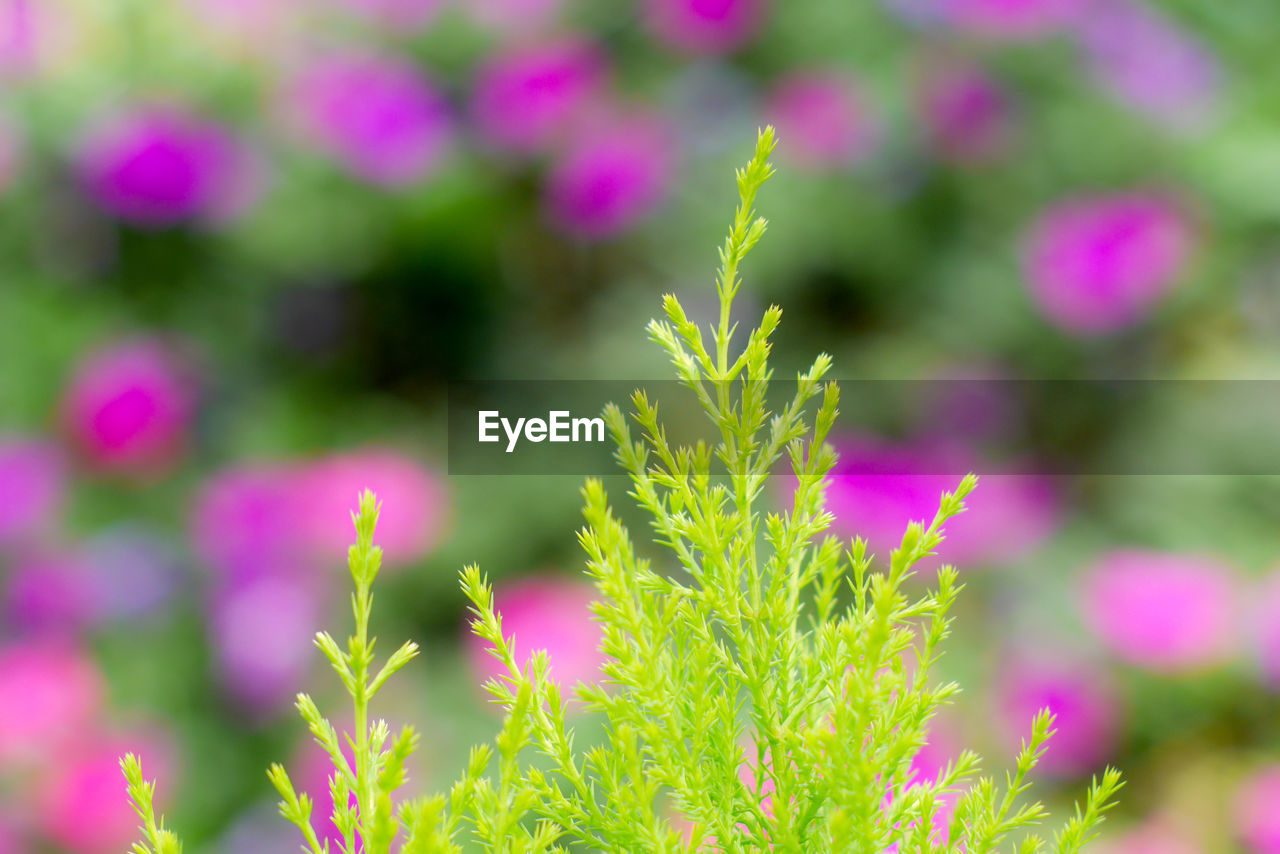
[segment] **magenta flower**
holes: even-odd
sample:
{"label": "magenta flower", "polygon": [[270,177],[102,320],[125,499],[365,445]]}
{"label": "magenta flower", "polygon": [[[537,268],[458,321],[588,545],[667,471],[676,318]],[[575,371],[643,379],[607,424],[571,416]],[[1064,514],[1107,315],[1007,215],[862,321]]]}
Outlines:
{"label": "magenta flower", "polygon": [[537,151],[556,139],[564,139],[572,124],[581,114],[584,107],[600,95],[606,76],[605,58],[594,46],[577,39],[567,39],[519,49],[495,56],[477,74],[471,111],[479,132],[490,144],[523,154]]}
{"label": "magenta flower", "polygon": [[1081,15],[1088,0],[941,0],[943,18],[957,28],[986,38],[1016,40],[1032,39],[1046,36],[1064,30]]}
{"label": "magenta flower", "polygon": [[1080,591],[1080,604],[1085,622],[1115,656],[1131,664],[1161,672],[1179,672],[1218,664],[1235,648],[1238,595],[1236,580],[1227,568],[1213,560],[1169,553],[1121,550],[1106,555],[1084,576]]}
{"label": "magenta flower", "polygon": [[920,79],[916,94],[917,110],[935,149],[946,159],[964,163],[985,162],[995,159],[1009,147],[1013,135],[1011,103],[1005,91],[978,67],[960,62],[946,62],[929,66]]}
{"label": "magenta flower", "polygon": [[452,121],[446,100],[412,63],[397,57],[349,53],[333,54],[314,61],[297,73],[287,88],[285,107],[303,141],[366,181],[387,186],[402,186],[425,178],[438,164],[451,137]]}
{"label": "magenta flower", "polygon": [[311,579],[267,576],[240,584],[222,593],[214,605],[211,620],[212,639],[222,681],[235,698],[255,712],[269,715],[287,707],[314,661],[313,639],[321,617],[322,603],[317,584]]}
{"label": "magenta flower", "polygon": [[43,780],[36,796],[36,820],[45,835],[62,849],[79,854],[109,854],[123,850],[136,839],[138,819],[123,792],[119,765],[120,757],[129,752],[139,756],[147,775],[165,781],[157,795],[158,805],[165,801],[174,784],[172,753],[160,739],[143,737],[98,736],[59,757],[51,764],[51,774]]}
{"label": "magenta flower", "polygon": [[842,168],[863,161],[873,153],[879,137],[879,123],[855,81],[844,73],[810,72],[794,73],[779,80],[768,97],[765,109],[765,120],[777,127],[779,152],[799,164],[814,169]]}
{"label": "magenta flower", "polygon": [[257,175],[247,150],[223,127],[178,107],[140,106],[118,113],[92,129],[81,142],[76,157],[80,179],[95,202],[110,214],[141,226],[160,227],[191,220],[216,221],[227,219],[245,209],[255,193]]}
{"label": "magenta flower", "polygon": [[1092,3],[1088,14],[1081,17],[1075,31],[1091,72],[1103,87],[1122,103],[1168,126],[1179,128],[1190,128],[1203,124],[1214,106],[1220,83],[1220,70],[1213,56],[1199,40],[1148,5],[1127,0]]}
{"label": "magenta flower", "polygon": [[1069,776],[1091,771],[1109,757],[1121,726],[1121,710],[1109,680],[1097,665],[1059,655],[1025,656],[1009,663],[1002,671],[996,694],[999,720],[998,729],[1011,751],[1015,751],[1029,734],[1032,718],[1045,707],[1055,715],[1055,733],[1039,766],[1046,773]]}
{"label": "magenta flower", "polygon": [[94,465],[107,470],[147,473],[166,468],[183,448],[195,409],[195,393],[192,382],[172,352],[153,340],[138,340],[121,343],[92,354],[80,365],[62,401],[62,420],[68,435]]}
{"label": "magenta flower", "polygon": [[1234,798],[1235,829],[1238,837],[1249,849],[1257,854],[1280,854],[1280,812],[1275,808],[1280,801],[1280,765],[1273,764],[1260,769],[1243,781]]}
{"label": "magenta flower", "polygon": [[85,627],[93,622],[99,604],[90,569],[85,559],[74,551],[31,553],[16,560],[3,584],[4,610],[10,624],[21,629],[34,632],[64,629],[73,630]]}
{"label": "magenta flower", "polygon": [[[955,489],[964,472],[971,468],[953,448],[907,444],[895,445],[871,439],[848,438],[836,445],[841,457],[831,475],[827,496],[829,510],[834,516],[834,530],[844,536],[860,536],[868,542],[869,549],[883,560],[897,547],[910,520],[928,524],[936,514],[941,493]],[[979,565],[1005,565],[1016,561],[1046,540],[1058,527],[1060,515],[1058,501],[1048,481],[1032,475],[985,475],[980,488],[968,501],[969,511],[947,522],[945,543],[940,550],[942,559],[963,569]]]}
{"label": "magenta flower", "polygon": [[1174,285],[1190,254],[1192,236],[1189,224],[1175,205],[1155,195],[1139,193],[1080,197],[1055,205],[1042,215],[1027,238],[1025,249],[1025,273],[1032,295],[1047,318],[1057,326],[1077,334],[1097,334],[1115,331],[1138,322]]}
{"label": "magenta flower", "polygon": [[674,48],[693,53],[723,53],[739,47],[754,37],[760,29],[766,12],[766,0],[645,0],[645,12],[650,29],[659,40]]}
{"label": "magenta flower", "polygon": [[553,166],[546,182],[545,194],[549,215],[562,228],[581,237],[599,239],[614,235],[630,227],[658,206],[667,192],[673,166],[673,154],[666,133],[656,123],[633,118],[601,129],[587,132],[572,144]]}
{"label": "magenta flower", "polygon": [[48,640],[15,642],[0,648],[0,764],[16,763],[41,765],[47,763],[50,753],[80,734],[98,714],[103,692],[100,674],[91,659],[81,650],[64,640]]}
{"label": "magenta flower", "polygon": [[[190,530],[196,551],[204,563],[232,582],[249,580],[267,574],[297,568],[302,561],[307,533],[302,496],[301,474],[292,466],[251,464],[225,470],[212,477],[198,493],[191,513]],[[343,552],[336,552],[331,557],[338,559]]]}
{"label": "magenta flower", "polygon": [[445,532],[448,515],[448,499],[443,482],[419,461],[391,449],[367,448],[319,460],[303,471],[301,485],[303,524],[310,545],[323,560],[345,559],[347,547],[352,541],[351,513],[363,489],[372,489],[382,504],[376,539],[383,550],[385,566],[393,567],[420,560],[437,544]]}
{"label": "magenta flower", "polygon": [[65,487],[65,466],[61,455],[52,444],[37,439],[10,436],[0,438],[0,545],[11,545],[33,537],[52,526],[62,504]]}
{"label": "magenta flower", "polygon": [[[525,666],[534,650],[547,650],[551,675],[567,693],[579,682],[599,682],[604,657],[599,648],[603,638],[600,626],[593,618],[590,606],[598,597],[594,586],[568,577],[542,575],[496,584],[494,592],[495,609],[501,616],[504,636],[514,640],[517,662]],[[501,676],[503,672],[502,664],[490,654],[490,645],[468,632],[469,656],[473,671],[480,682]]]}

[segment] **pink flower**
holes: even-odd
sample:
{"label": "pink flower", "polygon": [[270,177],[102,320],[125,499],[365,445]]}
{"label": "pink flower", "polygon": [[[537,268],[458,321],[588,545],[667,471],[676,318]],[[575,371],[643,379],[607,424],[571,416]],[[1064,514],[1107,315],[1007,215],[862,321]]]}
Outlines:
{"label": "pink flower", "polygon": [[0,74],[18,77],[38,74],[72,55],[81,39],[79,21],[74,10],[58,0],[0,0]]}
{"label": "pink flower", "polygon": [[988,38],[1018,40],[1039,38],[1062,30],[1080,16],[1087,0],[943,0],[943,14],[946,20],[957,28]]}
{"label": "pink flower", "polygon": [[[248,464],[224,470],[210,479],[198,493],[191,515],[191,537],[200,558],[229,581],[246,580],[285,569],[292,570],[300,565],[307,534],[301,474],[292,466]],[[345,552],[340,550],[329,556],[338,561]]]}
{"label": "pink flower", "polygon": [[1217,664],[1229,655],[1235,645],[1237,586],[1232,573],[1216,561],[1175,554],[1132,550],[1113,552],[1103,557],[1084,577],[1079,596],[1085,622],[1114,655],[1129,663],[1157,671],[1178,672]]}
{"label": "pink flower", "polygon": [[[871,551],[884,561],[899,544],[909,522],[930,523],[937,512],[941,493],[954,490],[971,466],[952,448],[908,444],[896,445],[871,439],[849,438],[836,445],[841,457],[832,473],[827,494],[828,509],[834,517],[833,529],[843,536],[860,536],[866,540]],[[967,501],[968,511],[951,519],[944,527],[945,541],[938,551],[943,561],[964,568],[985,564],[1001,565],[1015,562],[1052,535],[1059,523],[1058,502],[1048,481],[1033,475],[983,475],[978,488]]]}
{"label": "pink flower", "polygon": [[1140,826],[1109,837],[1105,836],[1091,847],[1098,854],[1201,854],[1202,849],[1190,839],[1184,829],[1177,827],[1174,823],[1163,818],[1156,818],[1147,820]]}
{"label": "pink flower", "polygon": [[469,0],[464,5],[466,11],[477,21],[490,28],[506,32],[526,32],[542,28],[556,17],[563,4],[563,0]]}
{"label": "pink flower", "polygon": [[305,579],[267,576],[243,583],[223,593],[214,605],[211,623],[214,647],[222,680],[235,698],[257,712],[272,713],[288,706],[318,654],[313,645],[313,639],[320,624],[322,605],[317,585]]}
{"label": "pink flower", "polygon": [[120,758],[129,751],[139,756],[146,778],[162,780],[156,800],[159,809],[174,785],[171,752],[153,740],[136,736],[100,738],[64,755],[51,764],[51,775],[44,780],[37,796],[36,820],[46,836],[61,847],[77,854],[107,854],[125,849],[136,837],[138,820],[125,794],[119,764]]}
{"label": "pink flower", "polygon": [[1077,198],[1052,206],[1034,226],[1026,242],[1025,273],[1034,298],[1049,321],[1072,333],[1089,334],[1112,332],[1138,322],[1175,283],[1186,262],[1192,238],[1190,227],[1176,207],[1162,198],[1150,194],[1132,193]]}
{"label": "pink flower", "polygon": [[978,67],[958,62],[932,64],[924,73],[916,91],[917,108],[934,146],[945,158],[960,162],[982,162],[994,159],[1008,148],[1013,131],[1010,101],[1004,90]]}
{"label": "pink flower", "polygon": [[[542,575],[497,584],[494,593],[495,609],[501,616],[504,635],[513,643],[518,664],[527,664],[534,650],[547,650],[551,674],[568,695],[579,682],[599,682],[604,658],[599,649],[603,636],[599,625],[593,618],[589,605],[599,597],[593,585],[567,577]],[[499,677],[505,672],[500,662],[491,656],[489,644],[468,632],[469,655],[473,671],[480,681]]]}
{"label": "pink flower", "polygon": [[1124,0],[1091,3],[1088,14],[1081,16],[1076,28],[1077,36],[1092,74],[1117,100],[1166,125],[1177,128],[1188,128],[1203,124],[1212,108],[1220,87],[1220,70],[1214,58],[1200,41],[1146,4]]}
{"label": "pink flower", "polygon": [[451,135],[452,123],[449,108],[440,92],[409,62],[398,57],[348,53],[330,55],[311,62],[293,78],[287,90],[285,107],[303,141],[366,181],[387,186],[401,186],[421,180],[437,166]]}
{"label": "pink flower", "polygon": [[694,53],[723,53],[739,47],[754,37],[760,29],[766,10],[766,0],[645,0],[645,13],[649,27],[659,40],[677,49]]}
{"label": "pink flower", "polygon": [[418,29],[427,25],[443,5],[443,0],[335,0],[351,11],[386,27],[401,31]]}
{"label": "pink flower", "polygon": [[765,109],[766,120],[777,128],[779,152],[797,163],[813,169],[840,168],[863,161],[874,152],[880,129],[870,106],[853,79],[841,73],[812,72],[794,73],[781,79],[771,91]]}
{"label": "pink flower", "polygon": [[302,474],[301,492],[303,523],[309,542],[322,559],[345,561],[348,548],[355,536],[350,517],[364,488],[373,490],[382,504],[375,541],[383,548],[385,566],[391,567],[411,563],[424,557],[443,537],[448,510],[448,498],[442,481],[420,462],[391,449],[369,448],[320,459]]}
{"label": "pink flower", "polygon": [[614,235],[630,227],[656,207],[666,194],[672,168],[672,154],[666,134],[653,123],[634,119],[584,134],[556,162],[547,178],[545,197],[550,216],[563,228],[581,237],[599,239]]}
{"label": "pink flower", "polygon": [[1261,669],[1264,677],[1273,688],[1280,688],[1280,572],[1272,574],[1256,594],[1250,597],[1253,602],[1252,612],[1253,640]]}
{"label": "pink flower", "polygon": [[76,158],[82,183],[98,205],[115,216],[142,226],[159,227],[194,219],[213,221],[225,219],[243,210],[256,192],[254,167],[247,151],[226,129],[179,107],[136,106],[113,116],[90,131],[80,145]]}
{"label": "pink flower", "polygon": [[43,764],[58,746],[79,735],[98,713],[102,695],[101,676],[92,661],[78,648],[58,639],[12,643],[0,648],[0,763],[28,763]]}
{"label": "pink flower", "polygon": [[1244,781],[1237,792],[1234,801],[1235,828],[1238,836],[1250,850],[1259,854],[1280,854],[1280,812],[1275,808],[1280,801],[1280,765],[1269,765],[1257,771]]}
{"label": "pink flower", "polygon": [[1097,665],[1058,655],[1024,656],[1003,668],[996,694],[1001,732],[1010,751],[1016,751],[1029,735],[1032,720],[1039,711],[1046,708],[1055,715],[1055,735],[1049,740],[1047,751],[1038,767],[1049,774],[1072,775],[1089,772],[1107,759],[1113,749],[1121,721],[1121,712],[1109,681]]}
{"label": "pink flower", "polygon": [[32,438],[10,436],[0,438],[0,544],[12,544],[26,539],[51,526],[61,506],[65,489],[65,466],[61,455],[52,444]]}
{"label": "pink flower", "polygon": [[91,355],[81,364],[66,393],[62,405],[62,419],[69,436],[93,463],[105,469],[138,473],[167,468],[182,449],[195,409],[195,394],[191,381],[170,351],[153,340],[123,342]]}
{"label": "pink flower", "polygon": [[606,74],[604,57],[595,47],[580,40],[570,39],[517,49],[494,57],[478,72],[473,99],[472,112],[479,131],[484,138],[498,147],[522,153],[539,150],[555,139],[564,138],[568,127],[581,112],[584,106],[599,95],[604,85]]}

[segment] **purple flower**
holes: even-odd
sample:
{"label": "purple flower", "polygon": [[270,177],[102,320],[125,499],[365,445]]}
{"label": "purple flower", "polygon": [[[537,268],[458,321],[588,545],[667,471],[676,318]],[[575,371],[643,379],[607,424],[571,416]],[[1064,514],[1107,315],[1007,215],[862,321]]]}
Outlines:
{"label": "purple flower", "polygon": [[[599,596],[593,586],[569,577],[542,575],[497,584],[494,591],[494,607],[501,617],[504,636],[514,642],[517,662],[523,667],[535,650],[547,650],[551,676],[566,692],[580,682],[592,683],[600,680],[604,657],[599,648],[603,638],[601,627],[594,619],[590,607]],[[479,682],[502,676],[502,664],[490,654],[489,643],[468,632],[469,655],[473,671]]]}
{"label": "purple flower", "polygon": [[637,119],[630,119],[586,133],[572,144],[555,162],[546,181],[546,202],[551,218],[564,229],[581,237],[599,239],[622,232],[652,211],[665,196],[673,167],[671,146],[664,131],[653,122]]}
{"label": "purple flower", "polygon": [[1079,197],[1057,204],[1044,213],[1032,229],[1025,243],[1024,271],[1033,296],[1045,316],[1057,326],[1076,334],[1098,334],[1111,332],[1136,323],[1174,286],[1191,250],[1192,236],[1189,224],[1175,205],[1157,195],[1138,193]]}
{"label": "purple flower", "polygon": [[599,95],[605,83],[606,71],[604,56],[593,46],[578,39],[567,39],[519,49],[495,56],[477,74],[472,104],[472,114],[480,134],[494,146],[522,153],[537,151],[556,139],[563,139],[584,107]]}
{"label": "purple flower", "polygon": [[1238,594],[1236,580],[1229,570],[1213,560],[1168,553],[1122,550],[1105,555],[1083,578],[1079,597],[1084,619],[1094,633],[1116,657],[1134,665],[1162,672],[1180,672],[1217,664],[1227,657],[1235,647]]}
{"label": "purple flower", "polygon": [[1088,0],[940,0],[943,18],[954,27],[986,38],[1016,40],[1035,39],[1063,30],[1080,16]]}
{"label": "purple flower", "polygon": [[1050,774],[1073,775],[1090,771],[1108,758],[1120,728],[1121,712],[1110,683],[1098,666],[1063,655],[1040,654],[1011,661],[1003,668],[996,694],[999,712],[999,728],[1010,750],[1016,750],[1029,734],[1032,718],[1045,707],[1055,715],[1055,730],[1039,768]]}
{"label": "purple flower", "polygon": [[249,464],[222,471],[210,479],[198,493],[191,512],[190,529],[196,552],[206,565],[216,570],[223,580],[234,583],[285,570],[291,571],[302,564],[306,532],[301,496],[300,474],[294,467],[276,464],[256,465]]}
{"label": "purple flower", "polygon": [[223,127],[177,107],[141,106],[118,113],[92,129],[81,142],[75,159],[83,185],[99,206],[115,216],[141,226],[160,227],[197,219],[208,222],[227,219],[244,209],[256,191],[254,165],[246,149]]}
{"label": "purple flower", "polygon": [[95,536],[85,544],[79,553],[84,566],[86,588],[92,597],[92,615],[99,620],[137,620],[154,613],[169,601],[182,583],[182,567],[173,545],[157,534],[141,528],[118,527]]}
{"label": "purple flower", "polygon": [[554,19],[563,5],[563,0],[469,0],[464,5],[466,11],[477,21],[490,28],[506,32],[524,32],[546,28],[546,24]]}
{"label": "purple flower", "polygon": [[1204,123],[1214,104],[1220,83],[1220,70],[1214,58],[1195,37],[1146,4],[1124,0],[1093,3],[1076,27],[1076,34],[1091,73],[1117,100],[1166,125],[1177,128],[1190,128]]}
{"label": "purple flower", "polygon": [[645,0],[645,11],[650,29],[661,41],[677,49],[694,53],[722,53],[735,49],[754,37],[759,30],[766,12],[766,0]]}
{"label": "purple flower", "polygon": [[860,162],[873,153],[879,137],[879,124],[865,98],[852,78],[842,73],[809,71],[793,73],[781,79],[769,94],[765,108],[765,119],[777,128],[780,154],[803,166],[816,169],[840,168]]}
{"label": "purple flower", "polygon": [[1280,854],[1280,811],[1275,807],[1280,801],[1280,765],[1273,764],[1259,769],[1243,781],[1234,798],[1235,829],[1239,838],[1250,850],[1259,854]]}
{"label": "purple flower", "polygon": [[3,585],[5,613],[10,624],[22,630],[34,632],[65,629],[74,630],[88,626],[94,619],[97,602],[90,583],[91,574],[83,556],[73,550],[30,554],[15,561]]}
{"label": "purple flower", "polygon": [[985,162],[996,158],[1008,148],[1013,134],[1011,104],[1004,90],[976,66],[959,62],[932,63],[921,76],[916,93],[917,108],[934,147],[944,158],[960,162]]}
{"label": "purple flower", "polygon": [[402,186],[426,177],[438,163],[451,136],[452,122],[448,105],[434,86],[410,62],[396,57],[359,53],[342,53],[319,58],[298,71],[287,88],[287,110],[304,142],[330,157],[357,176],[376,185]]}
{"label": "purple flower", "polygon": [[372,489],[382,504],[377,531],[377,542],[383,551],[384,565],[390,568],[406,565],[422,558],[436,545],[446,529],[448,514],[448,498],[442,481],[418,460],[391,449],[368,448],[327,457],[311,464],[303,471],[299,485],[303,528],[310,548],[320,561],[345,561],[348,547],[355,537],[349,518],[363,489]]}
{"label": "purple flower", "polygon": [[[891,550],[897,548],[909,521],[929,522],[936,514],[942,492],[953,490],[969,466],[955,449],[938,446],[895,445],[875,440],[849,438],[836,444],[841,457],[830,477],[827,509],[834,515],[834,530],[845,536],[863,536],[872,552],[886,560]],[[940,551],[943,560],[961,567],[1012,563],[1040,544],[1057,529],[1059,518],[1058,501],[1046,480],[1026,475],[988,475],[967,502],[970,510],[946,523],[946,540]]]}
{"label": "purple flower", "polygon": [[123,342],[91,354],[79,367],[62,401],[62,421],[69,436],[92,463],[104,469],[144,474],[168,467],[182,449],[195,409],[195,396],[191,380],[173,353],[153,339]]}
{"label": "purple flower", "polygon": [[214,604],[211,625],[213,644],[222,680],[233,696],[254,711],[268,715],[287,707],[314,660],[313,638],[321,617],[321,596],[313,579],[268,576],[237,585],[222,593]]}
{"label": "purple flower", "polygon": [[0,545],[11,545],[33,537],[52,526],[62,504],[65,488],[65,465],[61,454],[51,443],[32,438],[10,436],[0,438]]}

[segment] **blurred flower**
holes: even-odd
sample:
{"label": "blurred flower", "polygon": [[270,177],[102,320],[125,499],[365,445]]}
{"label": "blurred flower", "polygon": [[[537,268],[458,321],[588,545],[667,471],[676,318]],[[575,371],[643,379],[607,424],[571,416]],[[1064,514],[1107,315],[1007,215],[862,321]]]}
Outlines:
{"label": "blurred flower", "polygon": [[721,53],[737,48],[755,36],[762,24],[766,11],[766,0],[644,0],[647,19],[650,28],[659,39],[668,45],[681,50],[698,53]]}
{"label": "blurred flower", "polygon": [[477,21],[494,29],[509,32],[519,32],[539,29],[555,19],[563,4],[563,0],[468,0],[462,6]]}
{"label": "blurred flower", "polygon": [[136,839],[138,819],[124,791],[119,762],[123,754],[131,752],[139,756],[147,778],[165,780],[155,800],[161,805],[174,780],[172,753],[153,737],[95,737],[50,762],[50,774],[42,783],[37,797],[36,818],[44,834],[55,843],[76,854],[111,854],[124,849]]}
{"label": "blurred flower", "polygon": [[139,527],[119,527],[95,536],[85,544],[80,553],[85,567],[86,586],[92,597],[92,612],[98,620],[135,620],[154,613],[171,599],[181,583],[182,568],[174,546],[158,534]]}
{"label": "blurred flower", "polygon": [[[219,839],[212,850],[222,854],[292,854],[298,846],[297,838],[298,829],[288,822],[282,821],[277,809],[264,804],[248,811],[234,820],[230,827]],[[317,804],[313,809],[314,821],[322,827],[332,826],[331,820],[326,820],[332,813],[322,804]],[[332,838],[317,830],[323,844],[326,839],[330,841],[330,851],[339,851],[335,846],[342,841],[335,832]]]}
{"label": "blurred flower", "polygon": [[16,823],[6,817],[0,820],[0,854],[22,854],[32,849],[22,839],[16,827]]}
{"label": "blurred flower", "polygon": [[406,185],[426,177],[437,165],[451,135],[452,121],[446,100],[412,63],[398,57],[359,53],[342,53],[318,58],[300,70],[287,86],[285,107],[303,141],[335,160],[361,179],[388,186]]}
{"label": "blurred flower", "polygon": [[917,108],[934,146],[943,157],[957,162],[984,162],[996,158],[1008,148],[1013,133],[1011,104],[1005,91],[977,66],[957,61],[935,62],[926,68],[919,82],[916,93]]}
{"label": "blurred flower", "polygon": [[604,238],[625,230],[654,209],[666,194],[673,167],[671,146],[663,129],[653,122],[632,118],[610,126],[583,133],[554,164],[546,180],[546,201],[551,217],[566,230],[587,238]]}
{"label": "blurred flower", "polygon": [[389,567],[413,562],[425,556],[443,535],[448,511],[448,500],[443,482],[419,461],[390,449],[368,448],[321,459],[308,467],[302,475],[301,490],[303,520],[309,543],[324,561],[345,561],[348,547],[355,539],[350,516],[363,489],[372,489],[381,503],[376,539],[383,551],[385,565]]}
{"label": "blurred flower", "polygon": [[1250,850],[1259,854],[1280,854],[1280,810],[1276,809],[1280,801],[1280,765],[1273,764],[1258,770],[1243,782],[1235,796],[1234,803],[1235,829],[1238,836]]}
{"label": "blurred flower", "polygon": [[307,579],[272,576],[241,583],[219,594],[213,605],[211,632],[221,678],[234,697],[256,712],[270,714],[288,706],[317,655],[312,642],[321,617],[322,603],[317,584]]}
{"label": "blurred flower", "polygon": [[95,592],[90,585],[90,575],[83,557],[72,551],[31,553],[16,561],[4,581],[4,610],[9,623],[14,627],[27,631],[42,631],[54,629],[79,629],[92,623],[96,604]]}
{"label": "blurred flower", "polygon": [[[500,616],[504,635],[513,642],[517,663],[524,667],[535,650],[547,650],[551,675],[568,695],[579,682],[599,681],[604,657],[599,648],[603,638],[600,626],[593,618],[589,605],[599,597],[594,586],[574,578],[541,574],[500,583],[494,589],[494,608]],[[498,677],[505,672],[501,663],[490,654],[491,645],[468,632],[469,657],[478,682]]]}
{"label": "blurred flower", "polygon": [[1218,663],[1231,652],[1236,640],[1237,584],[1231,572],[1216,561],[1176,554],[1121,549],[1104,556],[1082,579],[1080,602],[1085,622],[1114,655],[1129,663],[1159,671],[1178,672]]}
{"label": "blurred flower", "polygon": [[91,354],[81,363],[63,399],[62,420],[71,438],[94,464],[105,469],[145,474],[168,466],[182,449],[195,409],[195,392],[174,354],[153,339],[122,342]]}
{"label": "blurred flower", "polygon": [[351,11],[387,27],[400,31],[422,28],[429,23],[443,4],[445,0],[334,0],[341,5]]}
{"label": "blurred flower", "polygon": [[1201,848],[1189,839],[1185,831],[1162,818],[1148,820],[1142,825],[1111,836],[1104,835],[1099,841],[1090,846],[1098,854],[1200,854]]}
{"label": "blurred flower", "polygon": [[114,115],[89,131],[76,152],[77,167],[83,184],[96,203],[111,214],[138,225],[158,227],[195,219],[208,222],[226,219],[244,210],[256,193],[257,172],[247,150],[224,128],[177,106],[136,106]]}
{"label": "blurred flower", "polygon": [[1153,194],[1130,193],[1078,198],[1057,204],[1042,215],[1026,240],[1025,273],[1034,298],[1050,321],[1071,333],[1092,334],[1111,332],[1136,323],[1174,284],[1188,257],[1191,241],[1190,227],[1175,205]]}
{"label": "blurred flower", "polygon": [[1203,123],[1212,109],[1219,88],[1220,70],[1214,58],[1195,37],[1146,4],[1127,0],[1094,1],[1075,27],[1077,36],[1092,74],[1119,101],[1168,126],[1187,129]]}
{"label": "blurred flower", "polygon": [[989,38],[1018,40],[1039,38],[1062,30],[1080,16],[1088,0],[940,0],[943,18],[951,25],[971,33]]}
{"label": "blurred flower", "polygon": [[52,752],[71,739],[78,737],[98,713],[102,692],[102,681],[97,668],[82,650],[64,640],[46,639],[13,642],[0,647],[0,763],[47,763]]}
{"label": "blurred flower", "polygon": [[1055,715],[1054,734],[1038,767],[1047,774],[1074,775],[1093,770],[1109,757],[1121,726],[1121,712],[1109,681],[1097,665],[1060,655],[1022,655],[1002,668],[996,692],[999,720],[997,727],[1009,750],[1016,751],[1030,733],[1032,720],[1039,711],[1046,708]]}
{"label": "blurred flower", "polygon": [[555,139],[564,139],[583,107],[601,92],[606,78],[606,60],[598,48],[579,39],[562,40],[516,49],[494,56],[479,70],[474,86],[472,109],[475,122],[482,137],[495,146],[522,153],[536,151]]}
{"label": "blurred flower", "polygon": [[769,94],[765,108],[765,120],[777,128],[779,153],[800,164],[813,169],[840,168],[865,160],[873,152],[879,136],[878,120],[852,77],[836,72],[805,71],[793,73],[779,80]]}
{"label": "blurred flower", "polygon": [[1273,688],[1280,688],[1280,571],[1272,574],[1255,596],[1251,596],[1252,607],[1253,639],[1263,675]]}
{"label": "blurred flower", "polygon": [[306,536],[299,472],[293,467],[276,464],[247,464],[224,470],[214,475],[197,494],[191,514],[191,537],[197,553],[205,564],[217,570],[227,581],[243,581],[285,568],[291,570],[298,566]]}
{"label": "blurred flower", "polygon": [[65,467],[61,455],[53,445],[42,440],[17,436],[0,437],[0,545],[11,545],[50,527],[61,506],[65,489]]}
{"label": "blurred flower", "polygon": [[[884,560],[898,546],[910,520],[928,524],[937,512],[942,492],[954,490],[971,464],[957,450],[939,445],[893,444],[872,439],[850,437],[836,443],[840,458],[830,477],[827,508],[834,516],[834,530],[844,536],[860,536],[867,540],[869,549]],[[1004,565],[1016,561],[1051,535],[1059,523],[1058,502],[1048,480],[1031,475],[985,475],[978,489],[967,501],[969,510],[946,524],[946,541],[939,551],[944,561],[965,568],[983,564]]]}
{"label": "blurred flower", "polygon": [[74,55],[81,40],[77,12],[58,0],[0,0],[0,75],[25,77],[42,73]]}

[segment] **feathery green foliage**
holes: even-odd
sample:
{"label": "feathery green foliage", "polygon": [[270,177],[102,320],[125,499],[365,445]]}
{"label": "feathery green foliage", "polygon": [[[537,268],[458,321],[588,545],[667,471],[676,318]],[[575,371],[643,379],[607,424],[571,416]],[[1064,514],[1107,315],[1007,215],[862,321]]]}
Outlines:
{"label": "feathery green foliage", "polygon": [[[1082,805],[1048,844],[1028,830],[1045,815],[1041,804],[1022,800],[1053,723],[1043,712],[1002,784],[980,775],[977,755],[965,751],[934,779],[916,779],[911,768],[938,710],[951,701],[958,686],[931,681],[931,671],[951,625],[949,609],[960,589],[954,569],[944,566],[924,593],[909,583],[921,561],[939,549],[946,521],[961,511],[976,482],[970,475],[944,496],[932,521],[908,523],[900,547],[878,563],[859,539],[847,544],[830,535],[824,492],[836,456],[826,441],[837,416],[838,392],[825,354],[798,378],[795,396],[776,414],[767,409],[769,339],[782,314],[772,306],[732,359],[736,331],[730,320],[741,263],[766,230],[753,208],[756,194],[771,174],[772,129],[764,130],[750,163],[736,175],[741,202],[719,257],[719,318],[708,340],[671,295],[648,329],[715,426],[717,439],[687,447],[670,444],[655,403],[637,391],[630,421],[616,406],[605,412],[636,502],[650,514],[655,538],[675,560],[659,567],[639,555],[597,479],[586,482],[582,545],[600,598],[595,608],[607,657],[604,683],[576,686],[583,713],[598,716],[605,739],[587,751],[576,750],[569,698],[551,676],[545,651],[521,662],[504,631],[489,586],[475,566],[462,571],[462,587],[472,603],[474,632],[491,645],[504,674],[484,687],[507,716],[492,749],[480,746],[448,796],[396,802],[417,737],[409,728],[392,739],[384,722],[369,720],[369,704],[386,680],[416,655],[416,646],[406,643],[376,672],[368,624],[381,552],[372,542],[379,506],[367,491],[354,517],[358,542],[350,550],[355,631],[344,649],[324,632],[316,640],[354,700],[354,733],[341,736],[305,694],[297,708],[333,761],[333,816],[346,854],[458,852],[465,843],[489,852],[884,852],[987,854],[1008,845],[1021,854],[1074,854],[1088,842],[1121,783],[1112,769],[1094,781]],[[281,813],[300,827],[309,854],[328,854],[313,825],[312,804],[277,764],[268,774],[282,796]],[[130,758],[125,771],[151,848],[139,845],[135,854],[177,853],[177,840],[156,826],[149,787]],[[763,492],[773,468],[787,460],[796,485],[788,508],[768,513]]]}

